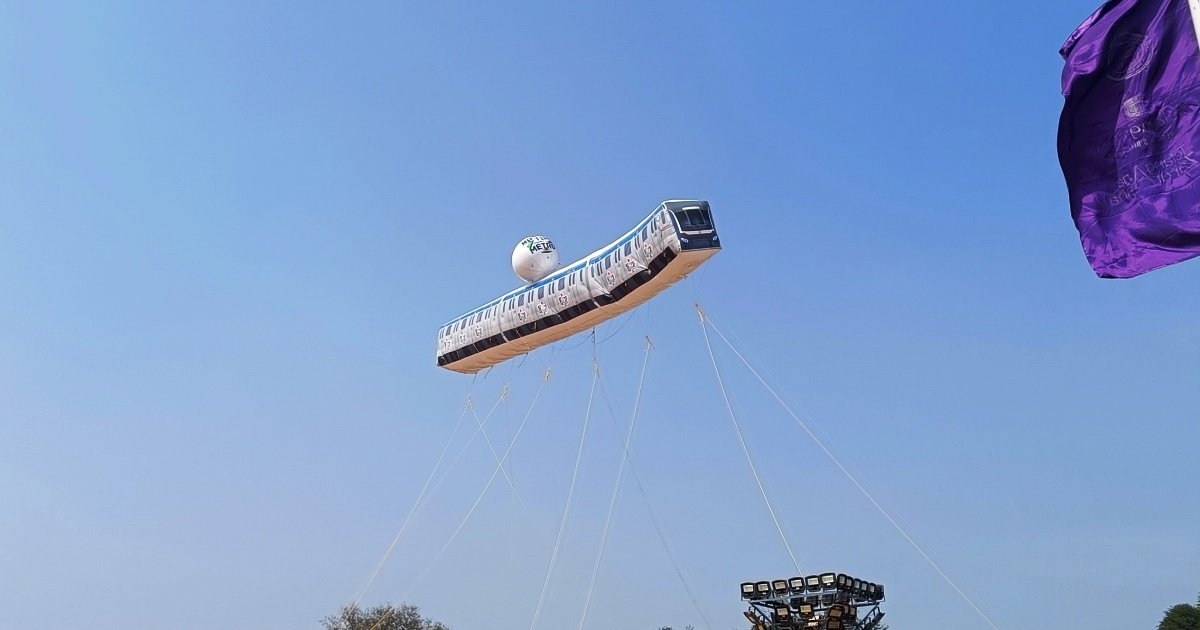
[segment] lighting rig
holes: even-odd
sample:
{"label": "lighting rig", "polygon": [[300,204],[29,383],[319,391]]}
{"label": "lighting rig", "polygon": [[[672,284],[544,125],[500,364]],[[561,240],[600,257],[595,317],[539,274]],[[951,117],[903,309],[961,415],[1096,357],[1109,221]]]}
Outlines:
{"label": "lighting rig", "polygon": [[885,614],[879,610],[879,603],[884,601],[884,585],[872,583],[843,574],[825,573],[817,575],[769,581],[745,582],[741,584],[741,596],[750,606],[744,614],[753,625],[753,630],[875,630]]}

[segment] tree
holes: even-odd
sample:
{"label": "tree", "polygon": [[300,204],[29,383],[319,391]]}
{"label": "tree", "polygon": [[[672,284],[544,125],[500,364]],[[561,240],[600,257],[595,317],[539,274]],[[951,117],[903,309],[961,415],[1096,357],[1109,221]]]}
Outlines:
{"label": "tree", "polygon": [[1165,611],[1163,619],[1158,626],[1158,630],[1200,630],[1200,597],[1198,597],[1197,605],[1185,604],[1179,604]]}
{"label": "tree", "polygon": [[397,607],[389,604],[380,605],[365,610],[354,604],[346,604],[337,614],[324,618],[321,622],[325,630],[450,630],[444,624],[422,617],[419,610],[416,606],[405,604]]}

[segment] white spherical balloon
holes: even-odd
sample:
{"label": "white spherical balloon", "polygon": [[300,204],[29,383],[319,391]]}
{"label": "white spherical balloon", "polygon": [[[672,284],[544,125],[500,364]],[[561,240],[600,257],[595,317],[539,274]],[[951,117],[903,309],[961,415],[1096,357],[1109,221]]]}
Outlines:
{"label": "white spherical balloon", "polygon": [[512,255],[512,267],[515,273],[526,282],[534,282],[545,277],[559,267],[559,257],[557,249],[551,240],[546,237],[538,235],[522,239],[516,246]]}

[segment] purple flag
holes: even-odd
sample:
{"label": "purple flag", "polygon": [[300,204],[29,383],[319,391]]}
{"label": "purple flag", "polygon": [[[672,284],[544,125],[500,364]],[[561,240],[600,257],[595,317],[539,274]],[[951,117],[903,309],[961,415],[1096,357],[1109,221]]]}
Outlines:
{"label": "purple flag", "polygon": [[1099,277],[1128,278],[1200,255],[1200,51],[1187,0],[1109,0],[1071,34],[1060,51],[1066,61],[1061,84],[1065,100],[1058,133],[1058,153],[1068,188],[1071,211],[1088,261]]}

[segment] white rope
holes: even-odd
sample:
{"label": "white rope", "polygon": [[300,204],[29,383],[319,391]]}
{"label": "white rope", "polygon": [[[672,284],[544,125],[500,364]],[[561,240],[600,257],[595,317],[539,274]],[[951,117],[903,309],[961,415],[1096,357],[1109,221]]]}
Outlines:
{"label": "white rope", "polygon": [[470,392],[468,392],[465,406],[450,436],[441,452],[417,498],[396,534],[369,576],[356,592],[353,601],[353,606],[357,607],[399,542],[411,519],[421,504],[437,472],[462,424],[468,411],[473,411],[474,405]]}
{"label": "white rope", "polygon": [[[448,476],[450,472],[471,446],[476,438],[483,432],[484,428],[501,402],[508,400],[510,391],[509,387],[506,383],[501,393],[500,398],[497,402],[476,428],[468,440],[456,454],[440,477],[435,482],[431,493],[437,491]],[[524,507],[523,501],[516,491],[515,487],[512,487],[513,494],[517,501]]]}
{"label": "white rope", "polygon": [[715,359],[707,329],[706,316],[697,303],[696,307],[702,329],[716,378],[740,444],[756,483],[777,530],[798,574],[804,574],[788,541],[781,524],[772,505],[746,442],[741,428],[738,422]]}
{"label": "white rope", "polygon": [[[652,503],[642,481],[634,460],[625,442],[621,441],[620,446],[625,456],[629,458],[630,471],[641,496],[658,538],[674,570],[693,606],[709,630],[714,630],[711,621],[700,605],[685,576],[683,571],[670,546],[655,514]],[[616,415],[606,388],[601,381],[601,392],[604,397],[611,419],[616,427]],[[621,440],[619,433],[616,439]]]}
{"label": "white rope", "polygon": [[[495,449],[492,442],[484,428],[484,424],[473,408],[472,413],[477,423],[479,431],[484,438],[485,442],[493,456],[494,460],[499,464],[499,455]],[[502,472],[509,486],[515,495],[516,492],[515,484],[508,471],[502,467]]]}
{"label": "white rope", "polygon": [[994,629],[1000,630],[992,620],[949,576],[942,568],[915,540],[847,468],[809,427],[764,379],[712,321],[705,315],[707,322],[726,344],[775,399],[851,482],[926,561],[978,615]]}
{"label": "white rope", "polygon": [[593,405],[594,396],[600,377],[600,370],[593,355],[594,376],[588,400],[576,458],[568,493],[549,563],[543,584],[530,626],[530,630],[534,630],[539,620],[548,591],[552,574],[560,549],[574,497],[578,476],[581,466]]}
{"label": "white rope", "polygon": [[626,465],[629,459],[633,436],[639,415],[640,403],[646,372],[647,366],[653,346],[647,337],[647,343],[631,419],[628,432],[624,440],[624,453],[620,463],[604,526],[600,544],[589,583],[584,606],[578,628],[582,630],[585,625],[602,561],[615,507],[617,500]]}
{"label": "white rope", "polygon": [[669,544],[651,506],[651,502],[636,470],[631,461],[631,470],[636,484],[642,497],[652,524],[666,554],[690,601],[708,629],[713,630],[711,621],[700,605],[687,580]]}
{"label": "white rope", "polygon": [[502,467],[517,442],[531,415],[546,385],[550,381],[551,370],[547,368],[544,378],[512,440],[501,457],[500,461],[481,492],[449,539],[438,552],[433,559],[418,576],[400,600],[407,601],[409,596],[419,585],[453,543],[465,526],[499,474]]}

